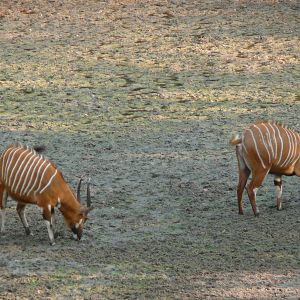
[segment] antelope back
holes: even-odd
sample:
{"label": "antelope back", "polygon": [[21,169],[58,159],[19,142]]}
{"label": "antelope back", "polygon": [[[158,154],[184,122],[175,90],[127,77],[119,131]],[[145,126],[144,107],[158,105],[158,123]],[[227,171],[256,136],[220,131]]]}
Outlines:
{"label": "antelope back", "polygon": [[58,171],[55,165],[34,150],[27,147],[23,147],[22,145],[10,145],[3,153],[0,159],[0,178],[1,182],[9,193],[18,199],[25,199],[29,197],[34,193],[41,194],[50,186]]}
{"label": "antelope back", "polygon": [[291,129],[285,127],[278,123],[272,122],[261,122],[251,126],[245,130],[242,140],[242,144],[246,159],[250,164],[254,161],[259,165],[265,169],[273,169],[278,171],[288,169],[294,165],[300,156],[300,138],[299,134]]}

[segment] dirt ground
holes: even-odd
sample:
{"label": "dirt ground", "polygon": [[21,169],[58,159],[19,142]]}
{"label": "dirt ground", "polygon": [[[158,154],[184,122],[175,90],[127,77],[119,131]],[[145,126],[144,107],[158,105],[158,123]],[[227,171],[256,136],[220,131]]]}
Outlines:
{"label": "dirt ground", "polygon": [[254,217],[247,196],[244,201],[245,215],[239,216],[236,201],[237,166],[234,149],[227,144],[232,132],[238,132],[258,119],[271,119],[281,121],[300,131],[300,5],[298,1],[196,0],[91,1],[1,0],[0,8],[0,151],[4,150],[12,141],[30,145],[45,144],[47,157],[57,164],[70,185],[75,186],[80,176],[92,177],[92,199],[94,208],[86,225],[83,238],[80,242],[72,240],[61,216],[57,213],[58,238],[55,246],[49,246],[47,230],[38,207],[27,207],[27,214],[34,236],[26,236],[15,210],[16,203],[10,199],[7,210],[6,232],[0,236],[0,299],[284,299],[300,299],[300,219],[299,178],[284,178],[283,211],[275,210],[273,179],[270,175],[258,193],[257,203],[261,213],[260,217]]}

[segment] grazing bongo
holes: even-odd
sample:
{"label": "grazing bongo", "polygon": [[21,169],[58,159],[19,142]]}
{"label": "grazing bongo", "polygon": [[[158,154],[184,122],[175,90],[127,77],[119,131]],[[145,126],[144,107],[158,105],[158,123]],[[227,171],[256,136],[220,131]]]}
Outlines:
{"label": "grazing bongo", "polygon": [[239,180],[237,188],[237,194],[239,213],[243,215],[242,194],[251,173],[252,177],[246,188],[253,211],[256,216],[260,215],[256,204],[256,194],[257,190],[262,184],[267,174],[273,174],[276,191],[276,203],[278,211],[282,209],[282,201],[281,197],[282,193],[282,175],[290,176],[295,175],[300,176],[300,137],[298,133],[276,122],[264,121],[252,125],[244,131],[241,137],[237,135],[231,138],[230,144],[236,145],[236,152],[239,170]]}
{"label": "grazing bongo", "polygon": [[54,208],[57,207],[63,215],[67,225],[72,231],[76,239],[80,240],[82,235],[83,227],[91,207],[89,184],[87,186],[87,207],[82,206],[80,202],[80,191],[81,179],[79,182],[77,190],[77,198],[69,185],[65,181],[61,173],[54,164],[36,152],[44,149],[37,147],[33,149],[19,145],[10,145],[3,153],[0,159],[0,198],[1,220],[1,232],[4,232],[5,218],[5,208],[8,195],[12,198],[17,201],[17,211],[24,227],[27,235],[31,234],[25,214],[25,206],[30,203],[38,205],[41,208],[43,217],[46,223],[51,245],[55,244],[53,228],[54,224]]}

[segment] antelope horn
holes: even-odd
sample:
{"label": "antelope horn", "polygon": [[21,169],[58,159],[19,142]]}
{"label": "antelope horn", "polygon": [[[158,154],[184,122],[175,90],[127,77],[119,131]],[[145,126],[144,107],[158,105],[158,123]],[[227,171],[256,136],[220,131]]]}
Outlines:
{"label": "antelope horn", "polygon": [[87,207],[89,208],[91,207],[91,203],[90,188],[90,179],[89,177],[87,184]]}
{"label": "antelope horn", "polygon": [[79,203],[81,202],[80,197],[80,193],[81,185],[82,179],[83,181],[82,177],[81,177],[78,183],[77,190],[77,199]]}

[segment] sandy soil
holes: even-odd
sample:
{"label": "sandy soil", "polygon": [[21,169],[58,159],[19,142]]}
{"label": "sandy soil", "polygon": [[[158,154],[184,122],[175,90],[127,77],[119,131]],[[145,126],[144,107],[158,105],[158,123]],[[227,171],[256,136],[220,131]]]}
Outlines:
{"label": "sandy soil", "polygon": [[15,211],[15,202],[10,200],[7,212],[7,231],[0,236],[0,299],[245,299],[300,299],[300,248],[299,231],[300,221],[299,178],[284,178],[284,211],[275,211],[273,179],[269,176],[258,194],[259,218],[253,216],[248,200],[245,196],[245,216],[238,215],[235,192],[237,177],[237,168],[234,150],[228,144],[230,135],[259,119],[271,119],[282,121],[300,131],[300,98],[300,6],[298,1],[232,1],[196,0],[110,1],[2,0],[0,4],[0,150],[15,141],[30,145],[46,144],[48,157],[57,164],[67,180],[74,188],[80,175],[92,177],[92,199],[95,207],[86,226],[82,242],[72,241],[61,217],[57,214],[59,235],[56,246],[49,246],[46,228],[37,207],[28,207],[27,212],[34,236],[26,236]]}

